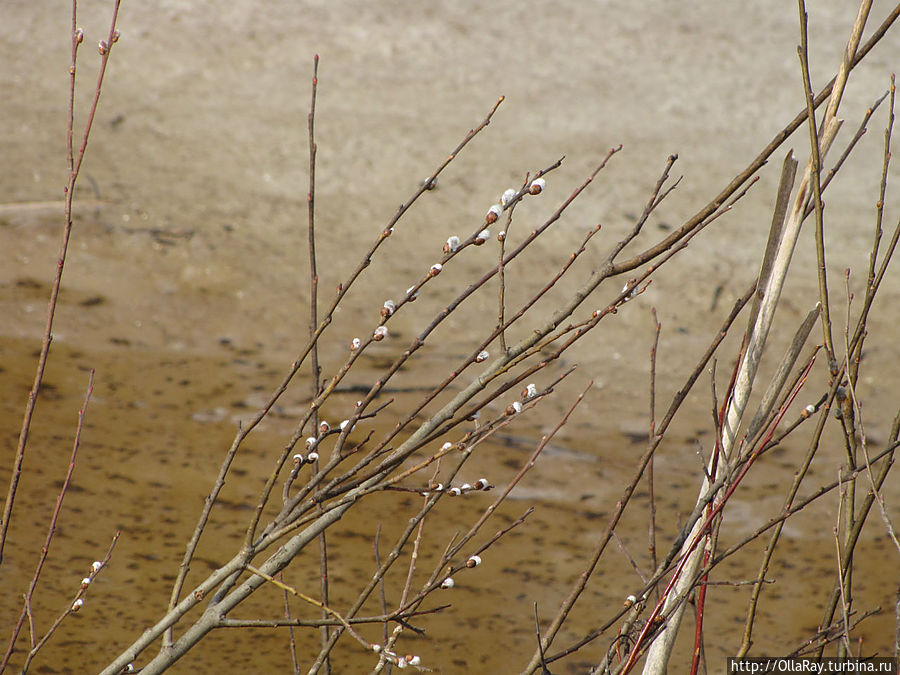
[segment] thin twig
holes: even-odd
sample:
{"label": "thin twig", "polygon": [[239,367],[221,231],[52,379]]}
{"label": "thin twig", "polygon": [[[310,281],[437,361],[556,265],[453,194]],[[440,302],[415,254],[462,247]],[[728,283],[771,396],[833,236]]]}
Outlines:
{"label": "thin twig", "polygon": [[[751,298],[755,290],[754,283],[742,297],[738,299],[729,315],[681,389],[675,395],[666,414],[658,427],[654,443],[640,459],[634,474],[617,502],[616,507],[588,562],[544,634],[542,645],[543,650],[548,649],[577,601],[583,592],[611,538],[614,531],[633,495],[651,458],[658,447],[676,413],[701,373],[743,308]],[[537,649],[522,673],[532,673],[536,669],[541,653]]]}
{"label": "thin twig", "polygon": [[246,567],[248,571],[261,577],[270,583],[283,590],[303,600],[308,603],[320,608],[325,614],[333,617],[355,638],[365,647],[369,649],[370,643],[357,633],[345,619],[337,612],[320,601],[307,595],[284,583],[262,571],[252,565],[248,564]]}
{"label": "thin twig", "polygon": [[[335,311],[351,287],[369,265],[374,254],[384,241],[393,233],[393,229],[399,220],[428,188],[437,177],[456,157],[461,150],[481,131],[490,124],[491,119],[504,98],[500,97],[481,123],[467,133],[465,137],[426,182],[420,186],[409,200],[403,204],[366,253],[361,261],[345,282],[341,283],[330,306],[315,332],[301,353],[295,360],[282,382],[264,406],[251,421],[245,433],[238,434],[233,444],[240,445],[246,436],[268,413],[283,393],[313,347],[331,322]],[[296,441],[292,439],[285,448],[263,490],[256,508],[256,513],[247,530],[245,537],[245,547],[249,548],[252,544],[258,523],[281,468],[292,451]],[[309,415],[319,408],[328,391],[327,387],[310,405]],[[349,433],[349,429],[341,434],[341,440]],[[298,439],[303,434],[295,434]],[[300,427],[306,422],[306,416]]]}
{"label": "thin twig", "polygon": [[[308,116],[309,154],[309,188],[307,196],[308,208],[308,248],[310,272],[310,284],[309,299],[310,303],[309,334],[312,345],[310,356],[311,379],[310,384],[311,398],[315,399],[320,394],[320,370],[318,352],[318,340],[314,340],[318,319],[318,279],[316,255],[315,226],[315,175],[317,146],[314,133],[316,97],[317,93],[319,54],[314,55],[310,110]],[[321,600],[324,606],[329,606],[329,583],[327,538],[324,530],[319,539]],[[320,435],[317,409],[313,409],[310,421],[316,437]],[[322,645],[328,644],[329,627],[324,624],[321,628]],[[331,672],[330,661],[326,659],[324,666],[326,675]],[[318,458],[312,462],[312,473],[318,472]],[[328,615],[323,609],[323,619]]]}
{"label": "thin twig", "polygon": [[[656,401],[656,367],[659,341],[661,329],[661,324],[658,319],[655,307],[651,311],[654,329],[652,346],[650,353],[650,381],[649,404],[649,424],[648,447],[653,444],[656,437],[655,405]],[[656,547],[656,508],[654,484],[654,460],[651,455],[647,468],[647,477],[649,512],[648,536],[650,563],[651,569],[656,569],[658,565]]]}
{"label": "thin twig", "polygon": [[[78,418],[69,466],[58,495],[55,507],[50,519],[47,532],[33,577],[24,596],[24,606],[19,618],[11,634],[10,643],[2,662],[0,662],[0,672],[4,671],[11,657],[22,626],[26,616],[31,620],[31,603],[52,543],[64,498],[67,493],[74,470],[82,431],[85,413],[93,391],[94,369],[91,369],[88,384],[82,406],[78,413]],[[31,631],[31,647],[35,647],[35,637],[33,625]],[[88,578],[92,579],[97,570],[93,570]]]}
{"label": "thin twig", "polygon": [[[333,618],[325,619],[307,619],[293,618],[289,620],[283,619],[239,619],[223,618],[218,626],[226,628],[265,627],[271,628],[284,627],[312,627],[317,628],[323,625],[341,627],[344,625],[338,620]],[[352,625],[373,624],[386,624],[392,621],[402,621],[408,618],[438,613],[448,609],[450,605],[442,605],[434,607],[405,613],[389,612],[379,615],[361,617],[347,618],[346,621]]]}
{"label": "thin twig", "polygon": [[[380,569],[382,564],[379,550],[381,529],[381,523],[379,523],[376,528],[375,536],[373,542],[375,569]],[[385,586],[385,581],[383,575],[379,580],[379,597],[382,613],[387,615],[387,608]],[[386,643],[388,638],[388,622],[382,623],[382,643]]]}
{"label": "thin twig", "polygon": [[849,581],[852,567],[844,569],[841,563],[843,557],[842,534],[849,529],[842,521],[844,514],[849,510],[844,502],[847,498],[846,483],[841,479],[842,467],[838,467],[838,482],[842,484],[839,493],[839,501],[837,511],[837,522],[832,531],[835,544],[837,563],[837,568],[836,582],[840,597],[841,621],[841,648],[843,652],[840,656],[852,655],[850,643],[848,613],[850,608],[848,594],[849,590],[846,585]]}
{"label": "thin twig", "polygon": [[[289,594],[287,590],[283,590],[284,606],[284,618],[288,625],[289,647],[294,675],[299,675],[300,669],[294,630],[293,620],[291,613]],[[279,578],[283,583],[283,575],[279,572]]]}
{"label": "thin twig", "polygon": [[25,452],[34,412],[40,391],[52,341],[52,329],[72,227],[72,206],[76,182],[78,177],[98,105],[103,81],[111,50],[119,35],[116,26],[120,0],[114,0],[111,22],[107,39],[101,43],[99,71],[92,102],[84,129],[77,159],[73,155],[74,98],[76,65],[78,47],[83,38],[83,33],[76,26],[77,0],[72,0],[72,54],[70,68],[69,108],[67,126],[67,142],[69,173],[65,193],[65,211],[62,238],[54,280],[49,298],[47,320],[33,383],[26,405],[11,474],[9,487],[0,526],[0,565],[3,559],[3,552],[25,456]]}
{"label": "thin twig", "polygon": [[[890,97],[888,116],[888,122],[884,134],[884,146],[882,162],[882,172],[876,209],[872,249],[870,255],[866,289],[866,298],[875,291],[877,257],[882,234],[883,213],[889,167],[891,158],[891,140],[894,117],[895,93],[895,76],[891,74]],[[858,370],[865,334],[848,357],[850,361],[849,371],[851,383],[856,383],[858,376]],[[896,241],[896,231],[890,242],[889,247],[884,259],[884,263],[892,256]]]}
{"label": "thin twig", "polygon": [[815,110],[809,72],[807,27],[808,17],[804,0],[798,0],[801,42],[797,49],[801,65],[801,71],[808,116],[807,120],[810,139],[810,156],[809,171],[815,215],[815,237],[819,291],[819,300],[821,307],[824,345],[829,358],[832,372],[836,371],[836,362],[834,349],[828,292],[824,239],[824,227],[821,177],[821,161],[818,132],[816,127]]}
{"label": "thin twig", "polygon": [[[499,245],[498,250],[498,317],[497,326],[500,330],[499,339],[501,352],[505,354],[507,350],[505,331],[503,328],[505,321],[505,296],[506,292],[505,275],[505,266],[504,261],[506,240],[511,229],[515,207],[518,202],[516,201],[509,205],[507,210],[506,225],[505,229],[498,234]],[[523,185],[527,186],[529,182],[529,178],[527,174]]]}
{"label": "thin twig", "polygon": [[888,171],[891,158],[891,141],[894,117],[895,92],[896,88],[895,75],[891,74],[889,93],[890,97],[887,126],[884,132],[884,147],[882,163],[882,172],[878,199],[876,203],[876,215],[874,229],[874,244],[870,258],[867,281],[869,286],[874,282],[879,245],[882,235],[882,228],[884,208],[884,203],[886,192]]}
{"label": "thin twig", "polygon": [[90,585],[102,569],[106,567],[110,559],[121,532],[117,531],[113,537],[106,554],[102,561],[95,561],[92,565],[90,574],[83,580],[79,589],[64,611],[55,620],[41,639],[37,641],[27,655],[20,673],[26,673],[33,659],[41,649],[51,638],[64,620],[70,615],[80,611],[84,603],[84,598]]}

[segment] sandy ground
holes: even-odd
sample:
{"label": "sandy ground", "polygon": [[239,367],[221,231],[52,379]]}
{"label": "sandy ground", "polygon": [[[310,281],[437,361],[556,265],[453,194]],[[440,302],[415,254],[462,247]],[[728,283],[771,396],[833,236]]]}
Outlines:
{"label": "sandy ground", "polygon": [[[71,430],[89,367],[98,371],[90,424],[69,511],[62,522],[44,625],[118,527],[124,531],[112,568],[91,602],[99,614],[82,613],[48,649],[46,672],[86,672],[102,664],[160,614],[183,543],[237,421],[258,406],[300,347],[306,328],[307,115],[313,54],[319,53],[317,219],[322,298],[325,303],[397,209],[503,94],[493,121],[399,224],[357,291],[348,296],[322,349],[327,371],[341,361],[350,337],[367,328],[381,303],[411,285],[438,257],[446,237],[471,233],[503,190],[566,155],[543,194],[519,208],[514,226],[521,235],[544,221],[615,145],[624,149],[509,276],[510,302],[523,299],[601,222],[603,231],[543,307],[550,308],[572,292],[635,220],[670,153],[682,182],[651,219],[636,245],[645,246],[704,206],[802,107],[796,9],[774,0],[752,3],[626,3],[194,2],[126,3],[81,178],[48,383],[38,416],[7,558],[18,588],[26,582],[69,451]],[[474,471],[503,472],[552,424],[591,378],[596,384],[507,519],[538,503],[533,523],[499,552],[495,576],[460,592],[459,611],[428,626],[431,640],[410,642],[438,672],[504,672],[523,665],[532,649],[531,602],[539,601],[542,621],[549,619],[591,547],[590,537],[558,533],[561,520],[580,533],[601,528],[643,445],[629,440],[645,432],[652,306],[662,321],[658,394],[666,406],[730,306],[753,278],[766,236],[781,157],[792,146],[803,163],[808,140],[805,127],[780,150],[747,197],[655,276],[651,288],[565,359],[580,368],[564,388]],[[64,2],[3,4],[0,85],[0,143],[6,160],[0,169],[0,382],[4,457],[13,455],[58,250],[65,163],[69,11]],[[852,269],[851,290],[860,295],[870,246],[886,116],[884,106],[826,197],[828,263],[836,305],[845,306],[844,269]],[[771,594],[759,636],[760,653],[780,653],[813,632],[827,588],[834,503],[830,503],[786,540],[780,572],[792,580]],[[897,274],[891,276],[875,309],[861,389],[873,445],[884,440],[898,401]],[[667,474],[666,510],[671,527],[690,506],[696,480],[678,471],[710,437],[706,382],[659,460]],[[215,638],[177,672],[222,672],[222,662],[262,672],[288,672],[284,635],[268,633]],[[401,350],[423,322],[497,259],[494,242],[455,260],[436,291],[400,320],[370,366]],[[424,385],[423,375],[461,355],[497,313],[493,288],[449,320],[439,342],[399,384]],[[811,76],[817,91],[832,75],[856,11],[851,3],[829,0],[810,7]],[[900,40],[888,37],[854,73],[846,95],[841,150],[900,61]],[[296,391],[279,420],[264,429],[250,452],[224,519],[237,518],[289,429],[304,396]],[[816,299],[814,247],[806,227],[773,338],[775,355]],[[874,522],[858,590],[859,611],[889,605],[898,581],[896,556]],[[110,3],[93,1],[78,6],[86,38],[79,69],[76,127],[84,123],[97,61],[94,45],[107,31]],[[738,587],[718,594],[708,631],[711,660],[734,652],[747,593]],[[339,579],[367,574],[376,516],[351,523]],[[613,555],[586,604],[616,602],[637,583],[624,558]],[[859,629],[867,653],[890,650],[893,623],[884,613]],[[227,559],[232,536],[226,524],[203,553],[210,568]],[[561,666],[557,672],[582,672],[609,641]],[[755,575],[755,552],[726,572],[731,581]],[[574,638],[593,628],[592,612],[584,608],[565,637]],[[627,541],[644,552],[643,516],[633,515]],[[836,449],[815,476],[820,483],[836,475],[841,453]],[[342,661],[366,669],[373,659],[347,644]],[[738,524],[755,512],[756,499],[734,506]],[[796,461],[780,456],[771,469],[789,477]],[[467,522],[462,509],[441,525],[450,532]],[[876,1],[869,33],[892,7]],[[589,301],[600,307],[620,289],[620,282]],[[889,196],[886,225],[897,221],[897,199]],[[720,380],[734,358],[732,350],[721,357]],[[763,501],[775,513],[782,490]]]}

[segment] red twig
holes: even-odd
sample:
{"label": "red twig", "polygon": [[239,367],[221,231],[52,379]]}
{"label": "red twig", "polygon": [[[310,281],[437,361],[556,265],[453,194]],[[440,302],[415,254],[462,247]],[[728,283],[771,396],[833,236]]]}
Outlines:
{"label": "red twig", "polygon": [[117,531],[113,537],[112,541],[103,560],[94,562],[88,575],[83,579],[79,589],[64,611],[59,615],[41,639],[30,650],[22,668],[21,673],[27,672],[30,663],[40,650],[49,640],[64,620],[71,614],[79,612],[84,603],[84,597],[93,580],[108,563],[121,532]]}
{"label": "red twig", "polygon": [[67,135],[69,174],[68,182],[65,188],[65,221],[56,272],[48,305],[48,315],[34,381],[27,402],[21,428],[0,530],[0,559],[1,563],[19,480],[21,475],[25,452],[33,416],[41,386],[52,340],[52,328],[72,226],[72,203],[75,185],[85,153],[90,132],[97,108],[106,67],[113,44],[118,40],[118,32],[115,28],[120,0],[114,0],[114,6],[108,38],[100,43],[101,62],[93,99],[76,160],[73,149],[74,96],[77,49],[83,38],[81,30],[76,27],[77,0],[72,1],[72,54],[70,68],[70,96]]}
{"label": "red twig", "polygon": [[771,425],[769,433],[764,437],[743,465],[721,498],[706,517],[702,526],[695,537],[691,541],[689,547],[685,549],[682,557],[660,600],[655,607],[638,637],[627,662],[620,672],[624,674],[630,672],[642,650],[642,646],[649,636],[658,626],[657,618],[659,617],[666,599],[671,592],[689,559],[691,554],[696,548],[700,541],[706,537],[714,520],[718,517],[727,502],[760,454],[772,437],[783,416],[799,391],[805,383],[807,375],[811,369],[815,359],[808,362],[803,374],[791,395],[783,405],[778,415]]}
{"label": "red twig", "polygon": [[[31,617],[30,607],[34,592],[37,586],[44,564],[47,559],[64,498],[67,492],[75,466],[75,462],[80,442],[80,438],[85,412],[93,390],[94,369],[90,373],[88,386],[82,406],[78,413],[78,419],[73,447],[68,470],[59,493],[56,504],[49,523],[48,530],[35,571],[27,592],[25,593],[23,609],[11,636],[8,649],[0,666],[0,673],[4,670],[13,652],[15,644],[26,616]],[[35,638],[33,630],[31,637],[33,648]]]}

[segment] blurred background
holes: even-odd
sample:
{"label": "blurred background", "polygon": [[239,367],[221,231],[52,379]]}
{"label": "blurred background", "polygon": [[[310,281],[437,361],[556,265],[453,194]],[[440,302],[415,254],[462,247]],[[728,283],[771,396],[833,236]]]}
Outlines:
{"label": "blurred background", "polygon": [[[502,96],[507,97],[488,126],[401,221],[358,287],[347,297],[321,345],[325,377],[342,364],[350,338],[372,329],[384,300],[398,297],[438,259],[447,236],[471,234],[503,191],[565,155],[543,194],[519,206],[509,240],[515,242],[543,222],[615,145],[624,148],[508,275],[510,307],[531,297],[598,223],[604,227],[567,279],[536,309],[547,312],[577,288],[638,217],[670,153],[680,156],[671,176],[684,176],[631,248],[642,250],[705,206],[805,105],[796,48],[800,41],[797,7],[773,0],[752,3],[592,2],[179,2],[125,3],[76,197],[75,222],[48,371],[4,565],[14,590],[0,603],[5,626],[18,614],[16,599],[27,583],[65,467],[89,367],[98,370],[81,455],[37,612],[46,626],[120,527],[123,539],[87,604],[47,649],[45,672],[87,672],[105,664],[162,613],[187,538],[238,422],[256,411],[306,340],[308,294],[306,239],[307,129],[313,54],[319,54],[316,208],[321,308],[395,212]],[[603,324],[538,384],[577,362],[580,368],[559,391],[475,460],[470,470],[503,485],[591,378],[596,384],[502,516],[512,520],[533,503],[538,511],[453,593],[454,608],[428,621],[429,639],[408,644],[436,672],[508,672],[525,664],[534,647],[532,602],[547,622],[579,572],[646,443],[652,306],[663,325],[658,359],[657,414],[665,410],[727,313],[755,276],[767,233],[782,158],[790,147],[804,166],[809,139],[805,125],[777,152],[748,196],[658,272],[646,293]],[[0,74],[0,148],[0,383],[4,456],[12,457],[40,342],[59,244],[66,165],[70,6],[59,1],[0,5],[4,68]],[[761,653],[782,653],[814,632],[833,569],[836,498],[788,528],[772,591],[765,591],[758,641]],[[887,116],[886,102],[825,197],[829,272],[839,329],[843,331],[847,289],[861,296],[871,243]],[[249,445],[201,554],[211,570],[231,556],[255,494],[304,405],[308,383],[299,383]],[[658,458],[661,549],[666,548],[695,498],[698,448],[708,457],[713,442],[708,378],[699,384]],[[452,316],[396,382],[396,402],[377,428],[386,430],[416,394],[464,356],[497,314],[496,286],[491,286]],[[871,446],[884,442],[898,401],[897,276],[891,272],[874,310],[861,389]],[[391,323],[391,333],[348,383],[367,386],[445,304],[497,261],[497,243],[459,255],[419,302]],[[891,651],[897,558],[874,519],[856,588],[859,611],[884,606],[859,629],[866,653]],[[216,634],[174,672],[289,672],[290,661],[283,631]],[[375,525],[414,512],[419,502],[384,498],[378,509],[353,517],[335,547],[333,574],[349,599],[370,572]],[[841,112],[846,122],[826,167],[839,155],[900,61],[900,42],[889,35],[852,74]],[[835,72],[857,9],[851,2],[810,2],[809,33],[813,90],[819,91]],[[558,647],[589,631],[640,582],[621,552],[612,549]],[[770,371],[800,320],[816,303],[815,251],[809,227],[803,232],[773,337]],[[765,478],[734,503],[731,532],[778,512],[787,480],[804,448],[800,439],[771,458]],[[85,36],[78,67],[75,125],[79,139],[96,79],[96,44],[108,31],[112,3],[92,0],[77,7]],[[715,591],[707,626],[711,665],[737,650],[749,589],[741,586]],[[645,494],[618,530],[637,561],[647,563]],[[432,555],[473,518],[475,497],[435,519]],[[811,473],[809,490],[836,477],[843,451],[836,435],[832,455]],[[603,639],[555,672],[585,672],[610,642]],[[349,642],[337,654],[347,671],[372,667],[374,659]],[[756,549],[721,573],[731,582],[756,575]],[[718,357],[721,392],[737,354],[734,342]],[[288,582],[316,584],[317,562],[311,558]],[[608,303],[624,280],[600,289],[583,314]],[[349,392],[325,414],[342,420],[357,397]],[[253,605],[254,617],[278,614],[278,595]],[[875,2],[864,41],[893,7]],[[897,222],[897,198],[889,195],[885,227]],[[807,401],[817,399],[825,378],[822,368]]]}

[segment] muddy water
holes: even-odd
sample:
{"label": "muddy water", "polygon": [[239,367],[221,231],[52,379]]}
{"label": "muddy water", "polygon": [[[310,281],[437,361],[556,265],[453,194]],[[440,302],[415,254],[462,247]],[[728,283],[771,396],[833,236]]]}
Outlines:
{"label": "muddy water", "polygon": [[[98,371],[75,474],[34,609],[40,627],[65,605],[92,560],[102,556],[115,529],[123,532],[110,566],[97,581],[82,612],[70,619],[42,656],[42,672],[88,672],[100,667],[160,615],[188,536],[238,420],[249,417],[285,366],[271,362],[260,347],[222,339],[209,353],[161,352],[124,344],[77,350],[62,342],[55,347],[33,433],[5,565],[10,585],[22,585],[30,573],[70,452],[75,417],[91,366]],[[577,576],[645,444],[637,414],[630,424],[586,410],[576,415],[491,523],[480,540],[535,506],[535,514],[488,553],[481,568],[457,578],[457,587],[436,597],[434,603],[452,602],[453,608],[419,621],[429,639],[407,638],[402,649],[419,655],[439,672],[507,672],[525,661],[533,646],[531,607],[536,601],[546,622]],[[766,590],[755,640],[772,652],[797,645],[816,628],[834,568],[831,533],[837,497],[796,517],[786,530],[770,578],[777,582]],[[193,565],[193,582],[228,559],[236,550],[256,492],[303,406],[306,386],[301,382],[240,454]],[[343,519],[329,534],[332,589],[336,607],[345,606],[372,572],[374,531],[382,525],[382,554],[420,501],[402,493],[375,497]],[[220,631],[184,659],[175,672],[285,672],[290,666],[286,632],[276,629]],[[697,448],[712,444],[698,410],[692,427],[689,419],[673,431],[657,462],[660,549],[664,549],[695,495]],[[766,458],[730,511],[722,543],[726,544],[775,511],[803,444],[794,443]],[[562,636],[561,645],[591,630],[641,584],[623,552],[611,546]],[[518,470],[555,416],[550,409],[532,413],[523,423],[478,450],[460,477],[471,482],[484,474],[501,486]],[[749,589],[725,585],[710,593],[706,630],[708,659],[714,665],[736,648]],[[854,606],[867,609],[889,602],[896,565],[886,538],[874,530],[862,545]],[[26,340],[3,340],[3,427],[13,431],[32,376],[35,345]],[[466,528],[491,497],[474,495],[446,503],[427,525],[419,568],[426,571],[452,534]],[[641,490],[618,530],[623,546],[646,569],[646,491]],[[754,544],[713,575],[715,581],[737,582],[754,576],[762,544]],[[857,633],[866,651],[888,651],[892,621],[884,615],[869,619]],[[308,593],[318,588],[316,555],[310,552],[295,560],[285,579]],[[374,660],[355,643],[345,642],[335,655],[338,672],[358,672],[370,668]],[[249,618],[278,616],[282,601],[276,592],[263,592],[231,616]],[[555,671],[580,673],[598,659],[609,639],[601,639]],[[358,393],[339,395],[325,415],[345,415]],[[396,598],[405,576],[405,563],[388,580],[388,598]],[[297,631],[301,655],[314,651],[315,635]],[[599,409],[610,397],[592,393],[585,403]],[[413,394],[395,393],[398,411],[413,401]],[[813,471],[815,484],[831,479],[830,469]],[[16,608],[13,593],[3,603],[6,617]],[[376,372],[369,368],[352,382],[365,382]],[[426,361],[420,383],[433,381]],[[83,312],[102,311],[102,303],[84,306]],[[388,428],[389,416],[374,428],[380,434]],[[368,630],[367,639],[378,642],[380,632]]]}

